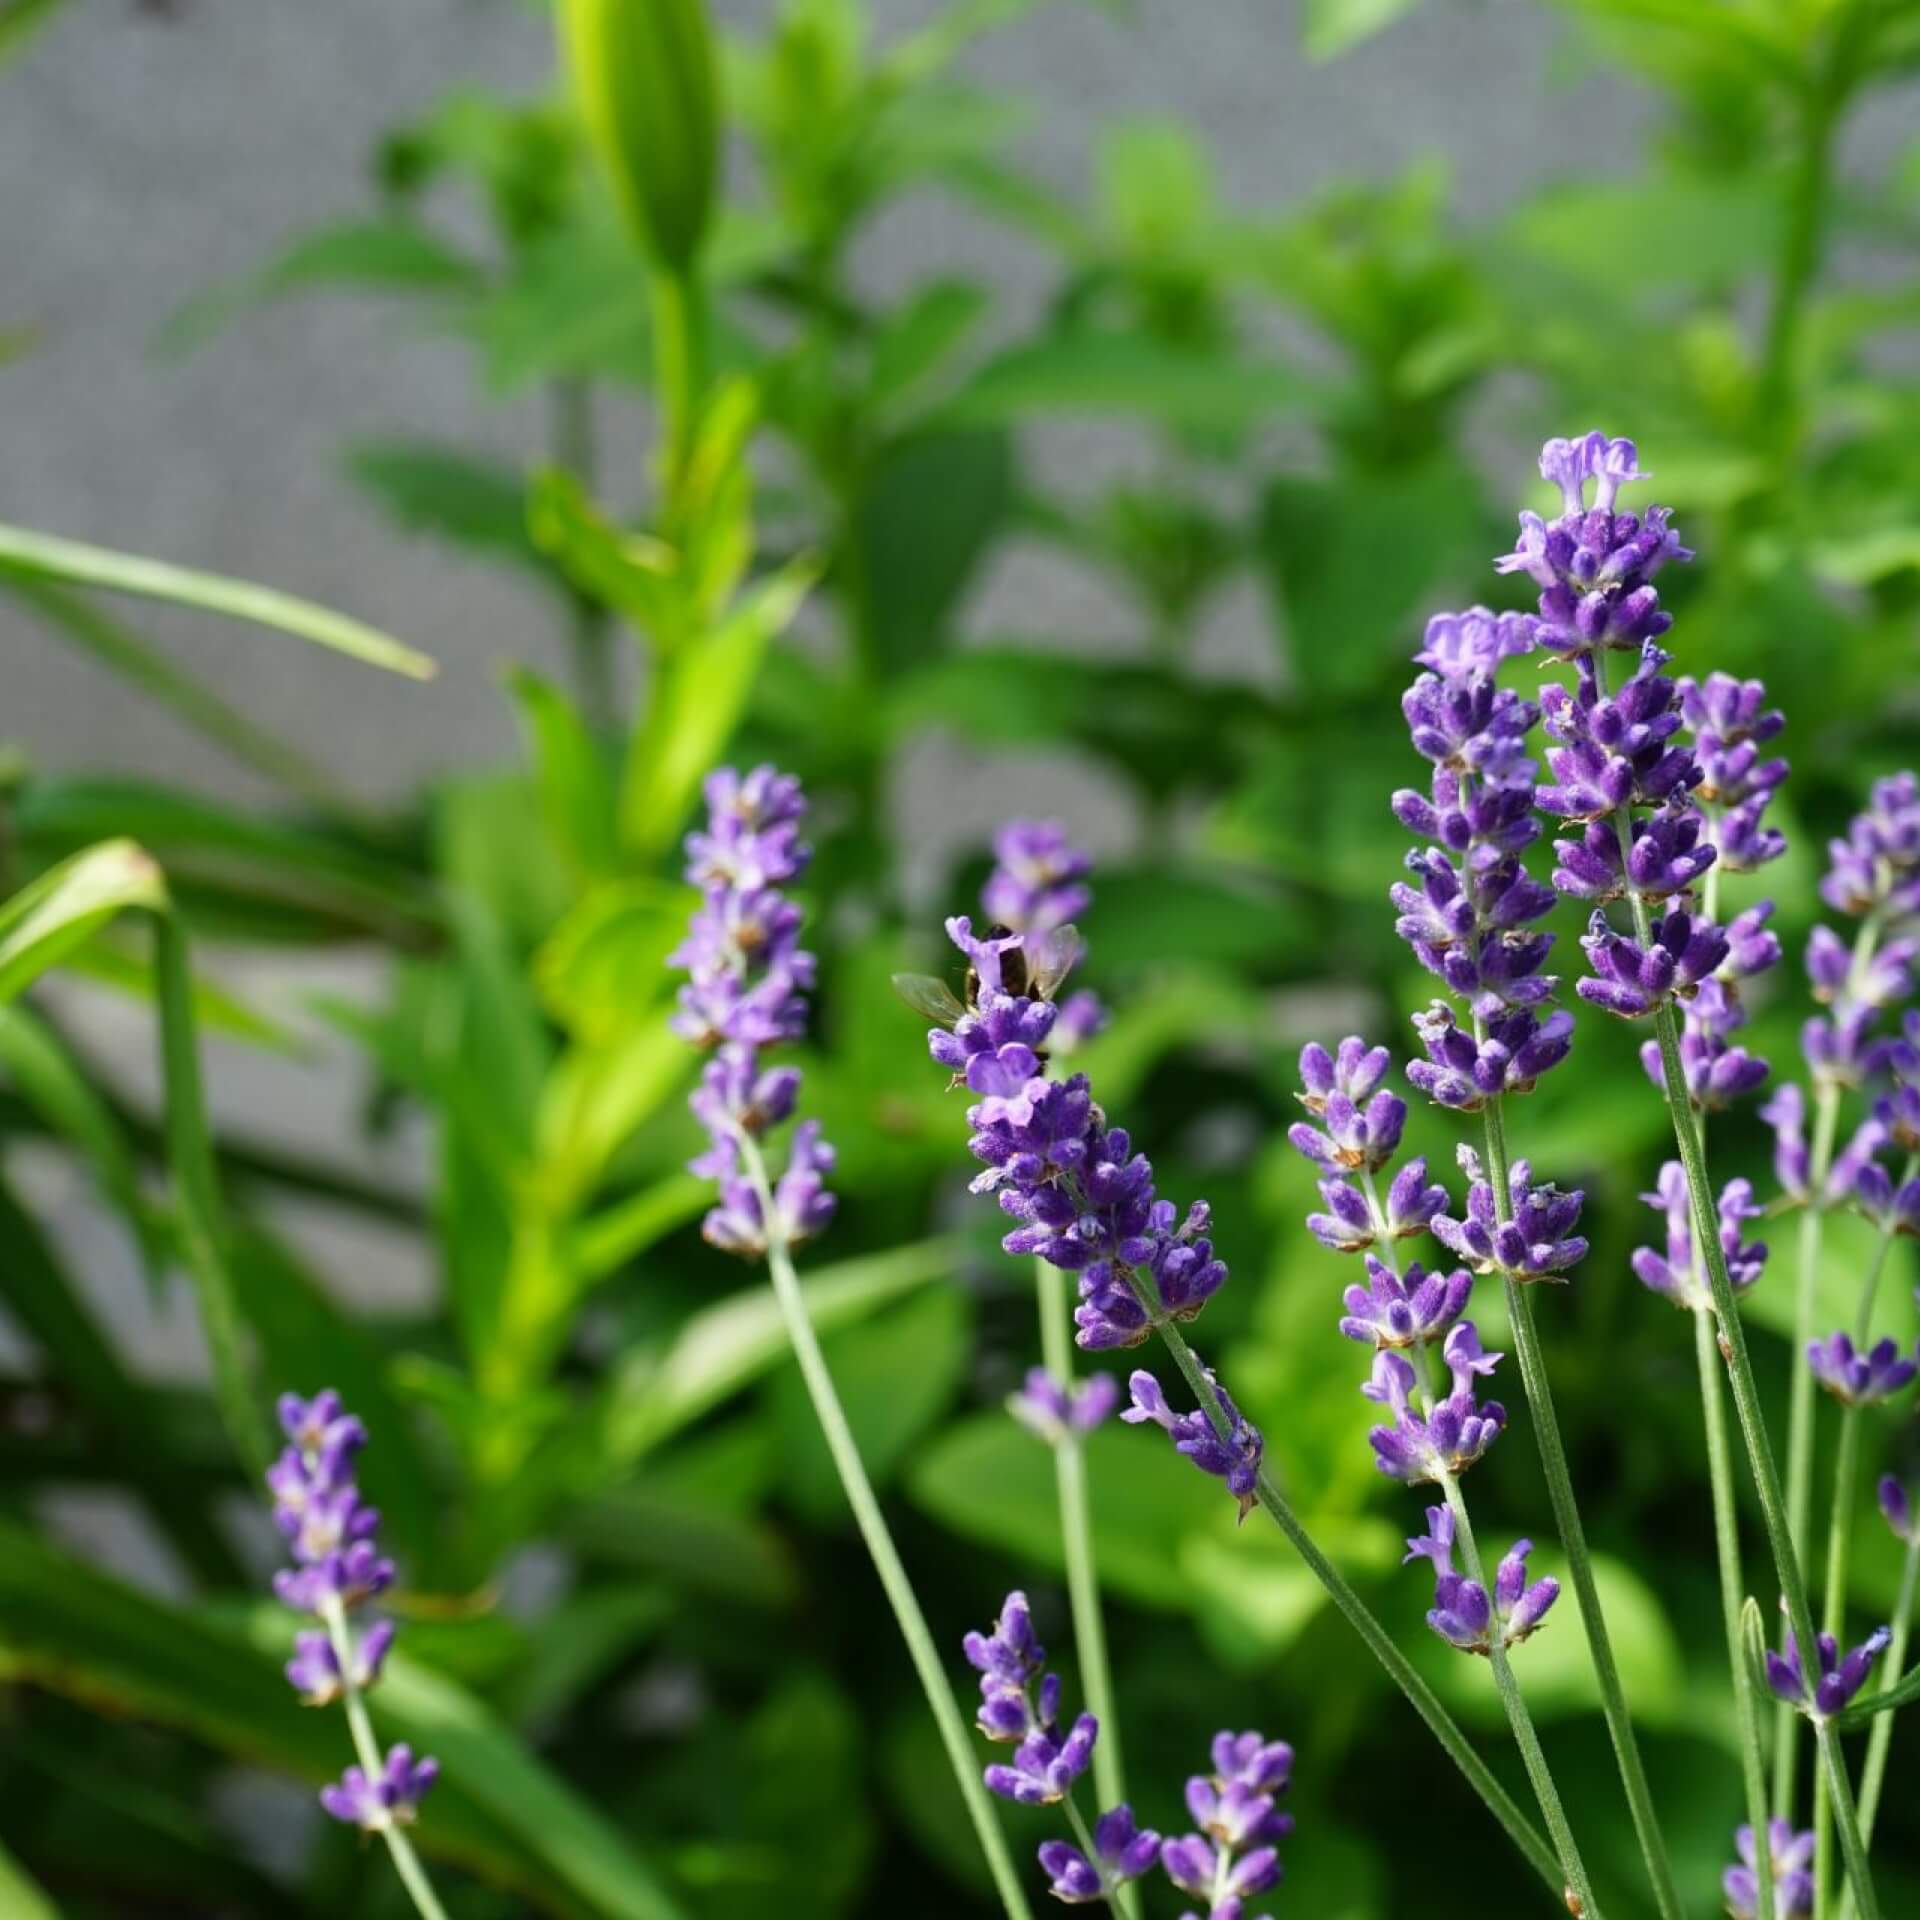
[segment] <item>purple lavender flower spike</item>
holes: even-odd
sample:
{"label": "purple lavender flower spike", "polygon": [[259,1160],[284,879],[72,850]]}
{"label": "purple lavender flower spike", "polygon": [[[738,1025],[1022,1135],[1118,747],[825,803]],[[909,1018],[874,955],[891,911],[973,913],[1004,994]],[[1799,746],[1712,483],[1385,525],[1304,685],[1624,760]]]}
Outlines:
{"label": "purple lavender flower spike", "polygon": [[1343,1336],[1381,1348],[1405,1349],[1439,1343],[1466,1307],[1473,1276],[1461,1268],[1449,1274],[1427,1273],[1415,1262],[1402,1277],[1369,1254],[1366,1260],[1368,1287],[1350,1286],[1343,1297],[1348,1312],[1338,1325]]}
{"label": "purple lavender flower spike", "polygon": [[1204,1409],[1176,1416],[1153,1374],[1138,1369],[1129,1377],[1131,1404],[1120,1412],[1120,1420],[1132,1424],[1151,1422],[1165,1429],[1177,1449],[1205,1473],[1223,1479],[1237,1501],[1242,1523],[1258,1498],[1257,1486],[1264,1450],[1263,1435],[1243,1417],[1210,1369],[1206,1371],[1230,1430],[1221,1437]]}
{"label": "purple lavender flower spike", "polygon": [[438,1762],[424,1757],[416,1761],[406,1743],[397,1743],[388,1752],[380,1774],[370,1780],[359,1766],[348,1766],[338,1783],[322,1788],[320,1798],[324,1810],[336,1820],[372,1833],[414,1822],[419,1804],[439,1776]]}
{"label": "purple lavender flower spike", "polygon": [[1559,1584],[1549,1577],[1529,1583],[1526,1564],[1532,1550],[1530,1541],[1520,1540],[1500,1563],[1492,1597],[1482,1585],[1457,1572],[1451,1564],[1456,1522],[1449,1507],[1427,1508],[1428,1534],[1407,1540],[1407,1562],[1420,1556],[1431,1560],[1436,1578],[1435,1605],[1426,1618],[1432,1630],[1459,1650],[1489,1657],[1496,1643],[1508,1650],[1535,1632],[1559,1596]]}
{"label": "purple lavender flower spike", "polygon": [[1724,931],[1678,907],[1653,923],[1651,944],[1644,948],[1631,938],[1612,929],[1597,910],[1581,943],[1595,971],[1575,984],[1581,997],[1609,1012],[1628,1019],[1643,1017],[1674,995],[1688,995],[1726,960],[1730,945]]}
{"label": "purple lavender flower spike", "polygon": [[1879,1403],[1910,1384],[1920,1370],[1920,1363],[1903,1352],[1894,1338],[1884,1338],[1866,1352],[1857,1351],[1852,1339],[1844,1330],[1808,1344],[1807,1359],[1816,1379],[1842,1404],[1857,1407]]}
{"label": "purple lavender flower spike", "polygon": [[1880,1478],[1876,1490],[1877,1502],[1890,1530],[1905,1544],[1912,1545],[1916,1540],[1915,1508],[1912,1498],[1899,1480],[1891,1473]]}
{"label": "purple lavender flower spike", "polygon": [[[1705,1269],[1696,1257],[1691,1208],[1684,1170],[1678,1161],[1663,1164],[1656,1191],[1640,1196],[1645,1203],[1666,1215],[1666,1246],[1664,1254],[1652,1248],[1637,1248],[1632,1256],[1633,1269],[1645,1286],[1669,1299],[1676,1307],[1696,1312],[1712,1312],[1713,1302]],[[1745,1292],[1760,1279],[1769,1253],[1765,1242],[1746,1243],[1742,1237],[1746,1223],[1761,1217],[1764,1210],[1756,1203],[1750,1181],[1735,1179],[1723,1188],[1718,1207],[1718,1236],[1735,1293]]]}
{"label": "purple lavender flower spike", "polygon": [[746,775],[720,768],[705,783],[709,820],[686,836],[687,877],[702,893],[685,941],[669,960],[689,973],[672,1026],[684,1039],[714,1051],[688,1104],[709,1134],[709,1149],[691,1163],[693,1171],[718,1183],[719,1199],[702,1226],[709,1243],[752,1259],[765,1253],[772,1230],[793,1246],[820,1233],[833,1215],[835,1201],[824,1185],[835,1158],[812,1121],[797,1128],[784,1171],[773,1185],[774,1218],[769,1222],[742,1160],[742,1142],[757,1141],[792,1115],[801,1078],[794,1068],[762,1068],[760,1050],[804,1034],[814,957],[798,948],[801,911],[780,889],[804,871],[810,852],[797,838],[806,803],[798,780],[762,765]]}
{"label": "purple lavender flower spike", "polygon": [[1325,1099],[1319,1109],[1323,1129],[1296,1122],[1288,1131],[1288,1138],[1300,1154],[1331,1172],[1359,1170],[1376,1171],[1391,1162],[1399,1145],[1407,1111],[1404,1102],[1390,1092],[1378,1091],[1361,1103],[1336,1090]]}
{"label": "purple lavender flower spike", "polygon": [[1559,1008],[1542,1015],[1529,1008],[1511,1009],[1484,1019],[1480,1038],[1460,1024],[1452,1006],[1436,999],[1426,1012],[1412,1017],[1428,1059],[1408,1063],[1408,1080],[1438,1105],[1462,1111],[1477,1111],[1494,1094],[1525,1094],[1570,1051],[1573,1026],[1572,1016]]}
{"label": "purple lavender flower spike", "polygon": [[1774,1899],[1773,1916],[1759,1916],[1755,1837],[1752,1826],[1743,1824],[1736,1831],[1735,1842],[1740,1864],[1726,1869],[1722,1883],[1730,1920],[1789,1920],[1793,1916],[1811,1916],[1814,1903],[1814,1879],[1810,1870],[1815,1850],[1815,1836],[1811,1828],[1796,1834],[1787,1820],[1775,1816],[1768,1824],[1768,1843]]}
{"label": "purple lavender flower spike", "polygon": [[1476,1274],[1501,1273],[1523,1283],[1558,1280],[1585,1256],[1589,1243],[1575,1232],[1585,1196],[1579,1189],[1563,1193],[1551,1184],[1534,1185],[1529,1161],[1514,1161],[1509,1174],[1511,1217],[1504,1224],[1499,1220],[1494,1191],[1475,1150],[1462,1143],[1456,1153],[1468,1181],[1465,1217],[1436,1216],[1431,1225],[1434,1236]]}
{"label": "purple lavender flower spike", "polygon": [[1295,1097],[1315,1116],[1325,1114],[1329,1101],[1337,1096],[1356,1106],[1367,1101],[1379,1090],[1391,1066],[1391,1057],[1386,1047],[1370,1046],[1361,1036],[1347,1036],[1332,1055],[1316,1041],[1303,1047],[1299,1062],[1301,1086]]}
{"label": "purple lavender flower spike", "polygon": [[1823,1633],[1817,1637],[1818,1672],[1810,1695],[1795,1637],[1787,1632],[1784,1653],[1768,1652],[1765,1665],[1769,1689],[1781,1700],[1814,1720],[1829,1719],[1845,1710],[1865,1682],[1873,1666],[1891,1640],[1891,1630],[1884,1625],[1842,1657],[1834,1635]]}
{"label": "purple lavender flower spike", "polygon": [[1458,1321],[1447,1337],[1442,1352],[1453,1378],[1453,1391],[1422,1415],[1411,1404],[1416,1381],[1414,1369],[1401,1354],[1386,1348],[1377,1352],[1371,1377],[1361,1388],[1362,1395],[1388,1407],[1393,1416],[1391,1424],[1376,1425],[1368,1435],[1380,1472],[1412,1485],[1462,1473],[1486,1452],[1505,1425],[1505,1408],[1497,1402],[1480,1403],[1475,1396],[1474,1378],[1491,1373],[1500,1355],[1483,1352],[1472,1321]]}
{"label": "purple lavender flower spike", "polygon": [[1851,824],[1846,836],[1830,842],[1830,867],[1821,884],[1822,897],[1835,909],[1859,917],[1884,906],[1896,914],[1920,912],[1920,781],[1909,771],[1875,782],[1868,806]]}
{"label": "purple lavender flower spike", "polygon": [[1160,1857],[1161,1836],[1138,1825],[1130,1807],[1124,1803],[1099,1816],[1093,1830],[1094,1853],[1091,1860],[1077,1848],[1058,1840],[1047,1841],[1038,1848],[1040,1863],[1050,1877],[1053,1896],[1070,1905],[1105,1899],[1111,1891],[1147,1873]]}
{"label": "purple lavender flower spike", "polygon": [[1278,1810],[1276,1802],[1288,1785],[1294,1752],[1285,1742],[1267,1742],[1260,1733],[1221,1731],[1212,1742],[1213,1772],[1188,1778],[1186,1794],[1189,1811],[1200,1831],[1169,1839],[1161,1845],[1161,1863],[1173,1885],[1209,1903],[1209,1920],[1240,1920],[1244,1901],[1273,1886],[1282,1875],[1277,1843],[1293,1830],[1292,1817]]}
{"label": "purple lavender flower spike", "polygon": [[1089,903],[1092,894],[1084,882],[1091,868],[1090,856],[1070,845],[1065,828],[1054,822],[1014,821],[1002,828],[994,842],[996,865],[983,890],[982,904],[992,920],[1019,934],[1047,934],[1073,920]]}
{"label": "purple lavender flower spike", "polygon": [[1022,1389],[1008,1398],[1007,1408],[1020,1423],[1053,1446],[1085,1434],[1102,1424],[1118,1404],[1119,1386],[1112,1375],[1101,1373],[1089,1376],[1076,1387],[1061,1382],[1043,1366],[1029,1369]]}
{"label": "purple lavender flower spike", "polygon": [[1052,1725],[1037,1729],[1020,1742],[1010,1763],[987,1766],[982,1777],[990,1791],[1024,1805],[1050,1805],[1065,1799],[1090,1763],[1099,1725],[1091,1714],[1081,1713],[1063,1738]]}

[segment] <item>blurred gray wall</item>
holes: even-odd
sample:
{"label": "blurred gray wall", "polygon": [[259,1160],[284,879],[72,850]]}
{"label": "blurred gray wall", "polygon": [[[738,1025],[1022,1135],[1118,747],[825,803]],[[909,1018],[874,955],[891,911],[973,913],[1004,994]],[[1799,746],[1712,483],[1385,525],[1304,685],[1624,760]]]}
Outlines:
{"label": "blurred gray wall", "polygon": [[[184,300],[255,267],[302,225],[367,209],[367,159],[380,132],[460,86],[538,91],[551,70],[540,10],[506,0],[78,0],[0,81],[0,329],[32,328],[36,350],[0,370],[0,519],[261,579],[356,612],[434,653],[444,672],[431,688],[409,688],[272,635],[143,607],[128,618],[362,792],[397,793],[430,770],[505,748],[510,735],[493,676],[503,658],[559,659],[552,608],[502,571],[393,532],[340,479],[340,448],[367,434],[466,439],[510,455],[537,448],[544,428],[533,403],[477,400],[463,346],[423,335],[401,305],[323,295],[256,310],[186,359],[156,357],[155,334]],[[1061,189],[1082,189],[1095,129],[1117,116],[1177,116],[1210,140],[1225,193],[1246,207],[1283,205],[1339,176],[1387,177],[1421,156],[1445,156],[1469,214],[1496,207],[1547,172],[1632,164],[1622,131],[1643,109],[1608,82],[1550,72],[1559,26],[1532,0],[1430,0],[1415,18],[1330,68],[1303,62],[1291,0],[1138,0],[1130,22],[1079,0],[1058,0],[974,50],[971,75],[1036,103],[1026,159]],[[0,605],[7,682],[0,737],[24,742],[43,765],[166,775],[244,795],[248,782],[137,696]],[[950,203],[929,197],[881,222],[860,268],[880,288],[932,271],[979,270],[1018,316],[1039,297],[1046,263]],[[985,591],[1026,632],[1098,632],[1103,610],[1084,581],[1014,553]],[[1264,652],[1251,594],[1225,607],[1208,647]],[[874,0],[882,38],[932,12],[927,0]],[[638,419],[613,421],[619,464],[637,470]],[[1079,471],[1102,456],[1099,440],[1067,449]],[[720,11],[745,24],[767,7],[731,0]]]}

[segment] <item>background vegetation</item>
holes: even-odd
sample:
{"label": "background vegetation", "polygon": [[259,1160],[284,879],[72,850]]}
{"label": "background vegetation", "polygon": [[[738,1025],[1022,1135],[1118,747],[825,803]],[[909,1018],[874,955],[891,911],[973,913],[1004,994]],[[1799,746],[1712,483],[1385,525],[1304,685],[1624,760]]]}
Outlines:
{"label": "background vegetation", "polygon": [[[953,1642],[1017,1583],[1064,1636],[1049,1463],[998,1407],[1035,1350],[1030,1277],[958,1203],[965,1129],[887,975],[935,963],[937,915],[970,904],[985,858],[934,874],[897,833],[900,769],[929,738],[1097,768],[1110,792],[1088,975],[1117,1011],[1088,1068],[1182,1196],[1208,1194],[1235,1278],[1205,1332],[1296,1501],[1506,1768],[1492,1688],[1424,1632],[1422,1583],[1396,1569],[1408,1503],[1375,1476],[1333,1302],[1348,1274],[1299,1230],[1310,1179],[1282,1142],[1297,1044],[1357,1027],[1402,1049],[1426,991],[1384,904],[1404,847],[1385,795],[1413,776],[1396,703],[1425,611],[1490,598],[1532,442],[1596,424],[1635,435],[1701,561],[1670,581],[1681,667],[1762,675],[1790,718],[1792,856],[1767,876],[1798,954],[1826,833],[1917,744],[1920,144],[1870,178],[1837,164],[1860,109],[1920,71],[1920,7],[1901,0],[1569,0],[1562,57],[1625,67],[1659,104],[1645,159],[1551,186],[1489,225],[1456,218],[1440,165],[1298,201],[1224,202],[1201,129],[1129,123],[1102,135],[1080,199],[1043,190],[1019,168],[1021,107],[963,78],[977,36],[1022,33],[1023,0],[961,0],[882,41],[850,0],[787,0],[723,61],[724,178],[698,236],[701,302],[671,311],[558,95],[430,99],[373,154],[368,199],[181,316],[171,343],[214,355],[251,300],[347,288],[471,342],[476,392],[538,388],[552,431],[515,466],[397,436],[354,452],[352,480],[404,526],[519,570],[546,589],[573,671],[505,676],[524,751],[385,807],[337,789],[322,739],[273,739],[122,604],[49,580],[45,554],[0,549],[0,596],[149,693],[285,796],[260,809],[117,776],[36,771],[27,715],[0,805],[8,892],[101,842],[137,841],[59,948],[14,971],[20,920],[0,923],[0,989],[49,962],[153,1006],[172,1069],[162,1106],[130,1100],[63,999],[36,987],[0,1016],[0,1301],[32,1352],[0,1391],[0,1860],[69,1915],[399,1913],[384,1859],[244,1782],[326,1776],[345,1756],[338,1723],[297,1708],[276,1669],[291,1624],[264,1603],[235,1393],[154,1388],[24,1203],[13,1161],[51,1143],[88,1170],[152,1279],[234,1312],[238,1368],[266,1387],[339,1385],[375,1431],[366,1476],[406,1575],[386,1721],[447,1764],[421,1830],[456,1915],[943,1915],[984,1911],[979,1864],[758,1278],[704,1248],[664,958],[686,906],[673,855],[699,774],[724,752],[792,767],[815,795],[812,939],[823,983],[806,1097],[840,1151],[841,1215],[809,1270],[837,1374],[939,1631]],[[1331,1920],[1525,1911],[1529,1885],[1298,1567],[1149,1437],[1113,1429],[1092,1450],[1100,1549],[1137,1804],[1161,1825],[1216,1726],[1257,1724],[1300,1749],[1284,1911]],[[1588,1194],[1594,1254],[1544,1314],[1556,1391],[1688,1898],[1707,1912],[1740,1810],[1687,1328],[1627,1270],[1667,1124],[1625,1033],[1590,1029],[1580,1060],[1514,1115],[1517,1151]],[[366,1060],[356,1138],[312,1157],[199,1136],[182,1050],[196,1027],[269,1050],[289,1039],[221,981],[223,954],[382,953],[383,1001],[320,1005]],[[875,220],[940,193],[1021,235],[1053,286],[1037,326],[1009,328],[990,285],[938,275],[876,302],[854,268]],[[1580,1637],[1569,1620],[1528,1648],[1528,1679],[1614,1916],[1643,1901]],[[1114,626],[1098,650],[962,628],[970,592],[1010,543],[1040,543],[1100,586]],[[35,1524],[48,1494],[116,1488],[163,1537],[176,1578],[163,1598],[67,1555]],[[438,1280],[431,1310],[362,1317],[293,1218],[378,1223]],[[1046,479],[1035,437],[1086,419],[1125,423],[1142,453],[1123,478]],[[1531,1444],[1509,1443],[1484,1466],[1477,1496],[1499,1532],[1551,1536]],[[1192,642],[1219,599],[1251,584],[1271,616],[1272,661],[1220,670]],[[597,477],[608,422],[664,391],[651,486],[614,498]],[[1306,0],[1300,57],[1330,62],[1418,0]],[[1878,1851],[1888,1912],[1920,1903],[1920,1820],[1895,1790]],[[1786,1261],[1749,1303],[1768,1387],[1785,1404]],[[428,1182],[364,1178],[365,1149],[426,1134]],[[1758,1025],[1785,1072],[1804,1004],[1788,977]],[[1764,1171],[1752,1117],[1715,1127],[1716,1172]],[[1860,1591],[1891,1604],[1893,1544],[1863,1520]],[[12,0],[0,44],[16,53],[48,5]],[[1421,1145],[1448,1165],[1454,1129],[1421,1114]]]}

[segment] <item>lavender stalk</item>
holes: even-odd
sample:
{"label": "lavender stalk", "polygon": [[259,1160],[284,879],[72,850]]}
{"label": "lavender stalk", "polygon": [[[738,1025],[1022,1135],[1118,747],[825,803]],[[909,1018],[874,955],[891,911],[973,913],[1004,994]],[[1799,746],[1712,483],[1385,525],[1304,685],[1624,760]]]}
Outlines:
{"label": "lavender stalk", "polygon": [[793,1112],[800,1076],[794,1068],[761,1069],[760,1049],[803,1033],[814,958],[797,947],[800,911],[779,889],[803,869],[809,854],[797,837],[805,803],[797,780],[763,766],[744,776],[722,769],[707,781],[708,824],[687,836],[688,878],[702,889],[702,904],[674,961],[690,973],[673,1024],[682,1037],[715,1051],[691,1103],[710,1135],[710,1149],[692,1166],[719,1182],[720,1199],[702,1227],[709,1242],[747,1257],[763,1259],[814,1411],[861,1534],[914,1664],[1008,1920],[1031,1920],[1031,1909],[974,1762],[958,1702],[867,1475],[812,1324],[791,1249],[824,1228],[835,1207],[823,1181],[835,1158],[811,1120],[797,1128],[777,1182],[769,1172],[760,1139]]}
{"label": "lavender stalk", "polygon": [[439,1774],[438,1763],[399,1743],[382,1755],[365,1704],[364,1693],[377,1683],[395,1631],[391,1621],[377,1622],[356,1635],[349,1616],[392,1584],[395,1568],[375,1544],[379,1514],[361,1499],[351,1468],[368,1436],[362,1422],[344,1411],[339,1394],[327,1389],[307,1401],[288,1394],[279,1403],[279,1419],[288,1444],[265,1477],[275,1502],[274,1517],[296,1565],[275,1575],[275,1592],[285,1605],[319,1620],[322,1631],[298,1633],[286,1676],[308,1706],[342,1705],[358,1762],[320,1792],[321,1805],[332,1818],[382,1837],[402,1884],[423,1920],[446,1920],[443,1909],[405,1830]]}
{"label": "lavender stalk", "polygon": [[[1912,1626],[1916,1587],[1920,1582],[1920,1530],[1910,1496],[1895,1477],[1884,1476],[1878,1486],[1878,1500],[1884,1518],[1906,1549],[1884,1670],[1888,1688],[1898,1684],[1903,1676]],[[1869,1740],[1859,1805],[1859,1818],[1863,1843],[1869,1845],[1884,1784],[1895,1716],[1889,1711],[1876,1716]],[[1850,1892],[1842,1903],[1842,1920],[1848,1920],[1854,1909]]]}

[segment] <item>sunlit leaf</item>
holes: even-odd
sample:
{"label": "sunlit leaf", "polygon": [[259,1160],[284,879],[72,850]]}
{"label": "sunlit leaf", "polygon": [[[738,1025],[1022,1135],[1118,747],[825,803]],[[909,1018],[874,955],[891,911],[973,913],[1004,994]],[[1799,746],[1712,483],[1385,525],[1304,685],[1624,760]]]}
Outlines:
{"label": "sunlit leaf", "polygon": [[1322,61],[1334,59],[1378,34],[1413,11],[1421,0],[1305,0],[1303,19],[1303,43],[1309,58]]}
{"label": "sunlit leaf", "polygon": [[130,840],[104,841],[53,868],[0,904],[0,1003],[15,996],[49,968],[59,963],[121,912],[132,907],[160,911],[167,906],[166,882],[151,857]]}

